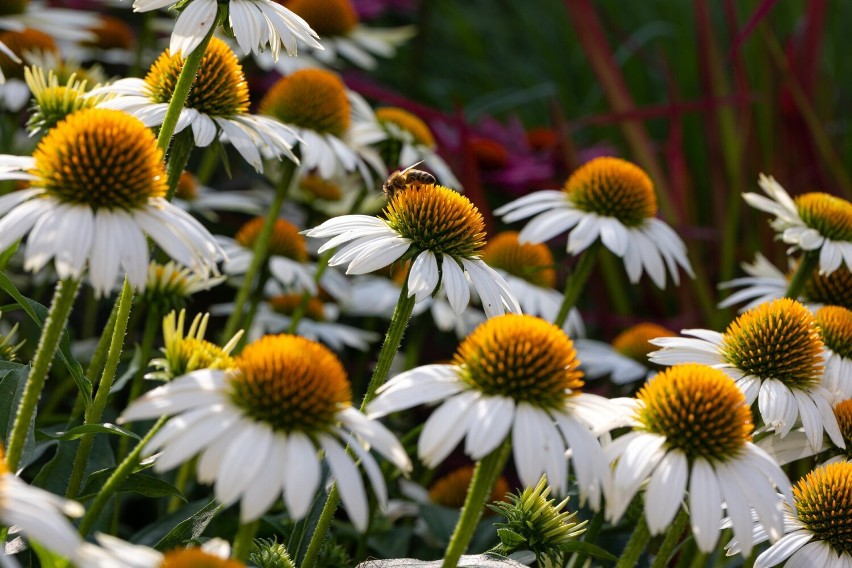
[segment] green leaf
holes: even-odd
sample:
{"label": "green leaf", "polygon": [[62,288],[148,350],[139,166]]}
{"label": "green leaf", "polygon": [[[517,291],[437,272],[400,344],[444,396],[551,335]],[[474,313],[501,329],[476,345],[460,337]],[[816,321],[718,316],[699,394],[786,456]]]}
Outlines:
{"label": "green leaf", "polygon": [[37,440],[52,439],[66,441],[78,439],[87,434],[110,434],[128,437],[140,440],[141,438],[136,434],[111,423],[105,423],[101,424],[87,424],[81,425],[64,432],[51,433],[40,430],[37,433]]}
{"label": "green leaf", "polygon": [[191,516],[178,524],[168,533],[161,539],[157,543],[154,548],[160,551],[171,549],[179,546],[189,540],[197,539],[204,531],[213,519],[225,507],[212,499],[207,505]]}
{"label": "green leaf", "polygon": [[560,545],[561,550],[572,553],[577,552],[581,552],[587,555],[610,561],[616,561],[618,558],[606,550],[594,544],[582,541],[574,541]]}
{"label": "green leaf", "polygon": [[[84,375],[82,367],[71,354],[70,347],[70,338],[66,328],[62,333],[57,354],[67,368],[84,397],[86,409],[90,408],[92,401],[92,384]],[[29,316],[42,328],[47,317],[48,309],[40,303],[23,296],[5,274],[0,271],[0,289],[6,291]]]}
{"label": "green leaf", "polygon": [[[20,402],[29,373],[30,367],[22,364],[0,361],[0,439],[7,440],[12,429]],[[22,467],[26,465],[34,448],[34,418],[30,425],[25,442],[21,463]]]}
{"label": "green leaf", "polygon": [[447,544],[458,521],[460,514],[459,510],[432,504],[423,503],[420,507],[420,515],[428,527],[431,533],[443,546]]}
{"label": "green leaf", "polygon": [[29,541],[30,546],[36,555],[42,568],[70,568],[70,561],[61,556],[50,551],[31,538]]}
{"label": "green leaf", "polygon": [[[153,498],[176,496],[186,502],[185,498],[181,491],[169,483],[154,476],[138,473],[131,473],[119,486],[116,492],[123,493],[129,492],[141,494],[146,497]],[[85,500],[96,495],[116,469],[108,468],[92,473],[77,498],[79,500]]]}
{"label": "green leaf", "polygon": [[21,241],[19,240],[8,248],[0,254],[0,270],[4,270],[6,266],[11,257],[15,254],[19,246]]}

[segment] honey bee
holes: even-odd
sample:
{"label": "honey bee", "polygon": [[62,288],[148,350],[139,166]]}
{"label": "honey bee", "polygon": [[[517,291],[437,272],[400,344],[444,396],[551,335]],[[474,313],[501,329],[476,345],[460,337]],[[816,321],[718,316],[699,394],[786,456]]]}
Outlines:
{"label": "honey bee", "polygon": [[424,162],[420,161],[400,171],[397,171],[391,174],[383,185],[383,191],[388,201],[395,196],[397,192],[402,191],[408,188],[419,188],[420,185],[435,184],[437,180],[431,173],[413,168]]}

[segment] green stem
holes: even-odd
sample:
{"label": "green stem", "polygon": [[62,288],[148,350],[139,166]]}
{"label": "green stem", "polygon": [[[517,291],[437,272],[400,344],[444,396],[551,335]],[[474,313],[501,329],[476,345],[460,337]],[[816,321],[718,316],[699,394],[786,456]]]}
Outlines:
{"label": "green stem", "polygon": [[246,561],[251,550],[253,540],[258,531],[260,520],[259,519],[246,523],[240,524],[234,539],[232,553],[232,557],[237,560],[244,562]]}
{"label": "green stem", "polygon": [[785,294],[787,298],[798,299],[807,282],[819,263],[819,250],[813,251],[806,251],[803,255],[800,263],[790,282]]}
{"label": "green stem", "polygon": [[573,270],[566,280],[562,303],[559,311],[553,323],[560,328],[564,325],[570,310],[575,304],[589,276],[602,247],[600,239],[587,248],[580,256]]}
{"label": "green stem", "polygon": [[[266,284],[271,276],[269,265],[268,261],[262,265],[257,284],[254,289],[251,295],[249,309],[244,319],[243,323],[244,329],[249,329],[257,312],[260,301],[264,298],[264,291]],[[244,334],[239,344],[245,344],[248,334]]]}
{"label": "green stem", "polygon": [[117,490],[121,484],[133,471],[138,464],[141,453],[145,446],[168,420],[169,416],[161,416],[136,446],[112,473],[89,506],[78,527],[78,532],[85,537],[91,530],[109,499]]}
{"label": "green stem", "polygon": [[[84,424],[96,424],[100,422],[103,411],[107,403],[122,350],[133,297],[133,290],[126,276],[120,295],[117,300],[119,307],[110,343],[108,356],[98,386],[93,402],[86,414]],[[78,493],[82,483],[89,457],[94,441],[94,432],[83,436],[79,443],[66,493],[67,498],[74,498]]]}
{"label": "green stem", "polygon": [[158,134],[157,145],[165,155],[168,149],[181,112],[187,100],[198,70],[214,32],[218,26],[220,17],[218,15],[216,20],[210,28],[202,41],[184,61],[163,121]]}
{"label": "green stem", "polygon": [[651,568],[664,568],[669,565],[669,561],[687,526],[689,516],[685,508],[682,507],[671,525],[667,529],[666,535],[657,552]]}
{"label": "green stem", "polygon": [[[198,459],[194,458],[182,463],[176,476],[174,487],[184,495],[188,483],[196,466],[197,460]],[[166,510],[167,514],[177,511],[183,503],[182,499],[178,495],[173,495],[169,501]]]}
{"label": "green stem", "polygon": [[153,306],[149,305],[147,311],[142,340],[140,346],[140,353],[139,368],[132,379],[129,391],[128,403],[132,402],[140,396],[145,383],[144,379],[145,371],[147,370],[157,333],[162,324],[161,312]]}
{"label": "green stem", "polygon": [[503,470],[510,453],[511,445],[511,439],[507,436],[506,440],[495,450],[477,463],[459,520],[456,526],[444,556],[442,568],[456,568],[459,559],[466,549],[472,538],[486,501],[491,492],[497,478]]}
{"label": "green stem", "polygon": [[[590,521],[586,531],[583,536],[583,542],[595,544],[594,543],[602,528],[604,523],[604,518],[602,510],[594,513]],[[581,552],[578,552],[570,568],[581,568],[586,560],[587,555]]]}
{"label": "green stem", "polygon": [[193,134],[191,128],[186,128],[182,131],[174,136],[174,142],[169,153],[166,167],[167,171],[168,189],[166,199],[170,202],[175,195],[179,180],[185,168],[195,144]]}
{"label": "green stem", "polygon": [[650,539],[650,535],[644,512],[639,515],[634,531],[625,547],[623,552],[617,563],[615,568],[634,568],[641,554],[645,550]]}
{"label": "green stem", "polygon": [[[300,303],[294,311],[287,333],[291,334],[295,334],[299,323],[306,313],[308,304],[311,296],[310,291],[305,291],[300,299]],[[328,266],[328,263],[334,251],[326,251],[318,259],[316,272],[313,277],[314,282],[318,285],[321,278]]]}
{"label": "green stem", "polygon": [[[404,284],[402,289],[374,371],[369,383],[360,407],[361,412],[375,396],[376,389],[383,384],[391,365],[392,360],[400,345],[404,331],[410,319],[415,302],[413,297],[409,298],[407,284]],[[300,568],[312,568],[315,564],[339,502],[339,494],[335,484],[329,492],[327,500],[321,512]]]}
{"label": "green stem", "polygon": [[269,242],[276,222],[292,181],[296,168],[296,164],[288,160],[283,162],[281,177],[261,231],[254,244],[252,260],[236,296],[233,309],[226,323],[222,337],[222,343],[227,342],[237,331],[243,316],[244,307],[249,298],[259,272],[262,266],[266,261]]}
{"label": "green stem", "polygon": [[21,460],[28,431],[35,415],[38,402],[65,325],[70,314],[79,285],[79,280],[69,278],[60,281],[57,285],[50,309],[46,318],[40,339],[24,389],[11,432],[7,441],[6,463],[10,471],[16,472]]}
{"label": "green stem", "polygon": [[360,406],[362,412],[373,399],[376,391],[385,381],[394,357],[400,346],[404,332],[411,317],[415,303],[414,297],[408,297],[407,278],[405,283],[402,287],[391,321],[374,370]]}

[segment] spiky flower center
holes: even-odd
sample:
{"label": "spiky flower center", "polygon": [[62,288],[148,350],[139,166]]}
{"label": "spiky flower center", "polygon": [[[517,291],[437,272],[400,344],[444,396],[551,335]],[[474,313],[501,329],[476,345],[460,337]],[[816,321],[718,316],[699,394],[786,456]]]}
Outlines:
{"label": "spiky flower center", "polygon": [[175,197],[188,201],[194,201],[198,196],[198,183],[193,174],[188,171],[184,170],[179,177],[175,192]]}
{"label": "spiky flower center", "polygon": [[329,37],[345,35],[357,25],[359,20],[356,10],[350,0],[289,0],[286,4],[287,8],[303,18],[321,37]]}
{"label": "spiky flower center", "polygon": [[489,396],[503,396],[544,408],[559,408],[568,397],[579,392],[584,383],[573,343],[563,331],[547,321],[528,315],[506,314],[488,320],[475,329],[459,346],[453,360],[460,368],[460,379]]}
{"label": "spiky flower center", "polygon": [[808,227],[815,229],[826,238],[837,241],[852,241],[852,203],[844,199],[826,193],[814,192],[800,195],[795,198],[795,204],[802,219]]}
{"label": "spiky flower center", "polygon": [[88,109],[70,115],[47,133],[34,152],[35,166],[30,173],[38,177],[32,186],[42,187],[51,195],[63,202],[97,208],[132,210],[141,208],[152,198],[162,197],[168,192],[161,150],[157,146],[153,133],[137,119],[120,111],[100,109]]}
{"label": "spiky flower center", "polygon": [[852,310],[837,306],[826,306],[819,309],[815,315],[816,322],[821,332],[824,345],[841,357],[847,359],[852,359]]}
{"label": "spiky flower center", "polygon": [[[2,43],[19,58],[24,59],[26,54],[56,53],[58,49],[56,43],[52,37],[38,30],[27,28],[20,31],[6,31],[0,32],[0,43]],[[4,53],[0,51],[0,68],[7,79],[11,78],[24,79],[24,64],[16,62]],[[4,11],[0,9],[0,16]]]}
{"label": "spiky flower center", "polygon": [[498,234],[488,241],[482,252],[482,259],[492,267],[501,269],[517,277],[543,288],[552,288],[556,282],[556,275],[553,257],[547,245],[527,243],[521,244],[518,238],[519,232],[507,231]]}
{"label": "spiky flower center", "polygon": [[819,384],[823,370],[822,359],[823,344],[813,316],[805,306],[794,300],[783,298],[770,302],[764,303],[741,315],[730,325],[724,334],[721,349],[722,354],[727,362],[750,375],[763,379],[777,379],[790,388],[805,389]]}
{"label": "spiky flower center", "polygon": [[[435,481],[429,489],[429,497],[431,502],[450,508],[461,508],[464,504],[473,475],[475,467],[472,465],[457,468]],[[488,502],[503,500],[509,491],[509,486],[505,477],[499,476],[492,489]]]}
{"label": "spiky flower center", "polygon": [[[291,223],[283,219],[277,219],[274,224],[268,247],[268,255],[273,256],[281,256],[301,262],[306,262],[308,256],[305,238],[299,234],[298,228]],[[258,238],[263,228],[265,221],[264,217],[256,217],[245,224],[240,228],[235,237],[236,241],[245,248],[253,249]]]}
{"label": "spiky flower center", "polygon": [[428,250],[438,254],[446,254],[451,256],[471,259],[478,256],[481,248],[485,243],[485,228],[481,213],[466,197],[446,187],[428,184],[415,189],[396,192],[393,198],[389,201],[384,210],[388,226],[397,232],[403,237],[411,240],[418,251]]}
{"label": "spiky flower center", "polygon": [[344,84],[338,76],[329,71],[318,69],[304,69],[282,78],[273,85],[261,101],[259,111],[263,114],[270,115],[285,123],[312,130],[319,133],[327,133],[340,137],[346,132],[350,124],[350,105]]}
{"label": "spiky flower center", "polygon": [[[275,312],[292,317],[302,302],[302,294],[290,293],[292,294],[280,294],[269,299],[269,304]],[[310,319],[316,321],[324,321],[325,317],[323,301],[316,297],[309,297],[305,309],[305,316]]]}
{"label": "spiky flower center", "polygon": [[846,449],[847,452],[852,451],[852,399],[847,399],[836,404],[833,409],[841,434],[845,443]]}
{"label": "spiky flower center", "polygon": [[351,390],[344,368],[336,356],[327,347],[302,337],[282,334],[274,336],[265,336],[246,347],[237,358],[238,371],[229,382],[229,391],[232,401],[250,417],[266,423],[277,431],[286,432],[300,431],[309,434],[329,431],[334,425],[337,412],[351,405]]}
{"label": "spiky flower center", "polygon": [[578,168],[569,178],[565,184],[564,189],[570,201],[577,209],[602,216],[615,218],[628,227],[640,225],[647,219],[657,215],[657,202],[652,181],[645,171],[630,162],[615,157],[601,157],[592,160]]}
{"label": "spiky flower center", "polygon": [[339,201],[343,194],[341,187],[332,181],[324,179],[320,176],[315,174],[309,174],[302,177],[299,182],[299,187],[302,191],[315,198],[330,201]]}
{"label": "spiky flower center", "polygon": [[753,428],[751,412],[740,389],[723,371],[699,364],[686,364],[672,367],[661,372],[647,382],[636,396],[642,404],[637,413],[639,429],[664,436],[668,449],[681,449],[690,459],[701,458],[716,462],[724,462],[736,457],[746,442],[750,441]]}
{"label": "spiky flower center", "polygon": [[815,272],[805,285],[804,296],[808,301],[824,304],[841,306],[848,309],[852,309],[852,273],[845,266],[841,266],[830,274],[826,275]]}
{"label": "spiky flower center", "polygon": [[811,471],[794,486],[793,492],[798,518],[808,531],[813,533],[815,539],[827,542],[836,553],[852,554],[852,462],[843,461],[830,464]]}
{"label": "spiky flower center", "polygon": [[[249,93],[245,77],[236,55],[226,43],[214,37],[210,42],[202,60],[186,102],[184,106],[210,116],[221,116],[225,117],[247,113],[249,108]],[[178,55],[172,55],[167,48],[153,64],[145,78],[149,98],[156,103],[169,103],[185,61]]]}
{"label": "spiky flower center", "polygon": [[159,568],[244,568],[245,564],[237,560],[226,558],[222,558],[206,552],[199,548],[173,550],[165,553]]}
{"label": "spiky flower center", "polygon": [[151,375],[155,378],[169,380],[200,369],[210,369],[223,370],[234,369],[236,365],[235,360],[229,355],[230,347],[226,346],[227,350],[204,339],[209,318],[209,314],[197,314],[185,333],[185,310],[181,310],[178,316],[173,310],[163,319],[163,328],[165,360],[155,360],[155,365],[163,371]]}
{"label": "spiky flower center", "polygon": [[388,123],[394,124],[401,129],[410,133],[413,138],[415,143],[423,145],[429,148],[434,148],[435,144],[435,139],[428,125],[421,119],[417,116],[403,109],[396,107],[384,107],[376,110],[375,114],[378,121],[383,124]]}
{"label": "spiky flower center", "polygon": [[97,26],[91,29],[95,36],[95,39],[83,42],[83,45],[104,49],[118,49],[129,50],[134,43],[134,33],[132,28],[122,20],[105,14],[100,14]]}
{"label": "spiky flower center", "polygon": [[64,84],[60,85],[57,75],[51,70],[46,76],[43,69],[39,67],[25,67],[24,72],[25,80],[32,94],[34,101],[32,113],[27,123],[27,127],[31,134],[49,130],[69,115],[81,110],[95,107],[100,102],[108,95],[86,97],[87,87],[87,80],[77,80],[76,74],[72,74]]}
{"label": "spiky flower center", "polygon": [[620,353],[625,356],[644,365],[649,365],[648,354],[659,348],[649,343],[650,340],[661,337],[673,337],[678,335],[667,328],[647,321],[628,328],[623,331],[613,339],[612,344],[613,348]]}

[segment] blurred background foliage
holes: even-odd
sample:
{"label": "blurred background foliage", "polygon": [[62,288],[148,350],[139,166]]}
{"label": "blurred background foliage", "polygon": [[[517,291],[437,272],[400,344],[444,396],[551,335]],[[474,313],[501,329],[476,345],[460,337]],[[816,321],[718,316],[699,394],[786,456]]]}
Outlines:
{"label": "blurred background foliage", "polygon": [[[609,295],[591,299],[591,320],[615,328],[653,314],[675,328],[696,325],[724,326],[734,315],[714,309],[720,297],[715,284],[742,274],[737,265],[760,251],[780,265],[785,261],[783,244],[773,243],[765,216],[743,206],[742,192],[755,190],[758,173],[773,175],[793,195],[806,191],[824,191],[849,198],[852,140],[849,136],[851,59],[846,56],[844,30],[852,29],[852,3],[839,1],[716,0],[626,2],[622,0],[537,0],[533,2],[430,0],[420,2],[389,0],[377,22],[415,22],[419,35],[373,74],[347,73],[347,81],[375,102],[405,106],[429,120],[471,198],[485,210],[515,194],[560,186],[578,163],[600,153],[621,155],[646,167],[657,186],[662,215],[686,240],[699,278],[676,292],[626,289],[620,269],[610,258],[598,275]],[[494,139],[495,123],[523,128],[504,128],[501,144],[514,156],[511,135],[543,129],[555,136],[556,157],[546,175],[533,175],[504,195],[506,185],[489,183],[489,164],[483,164],[481,137]]]}

